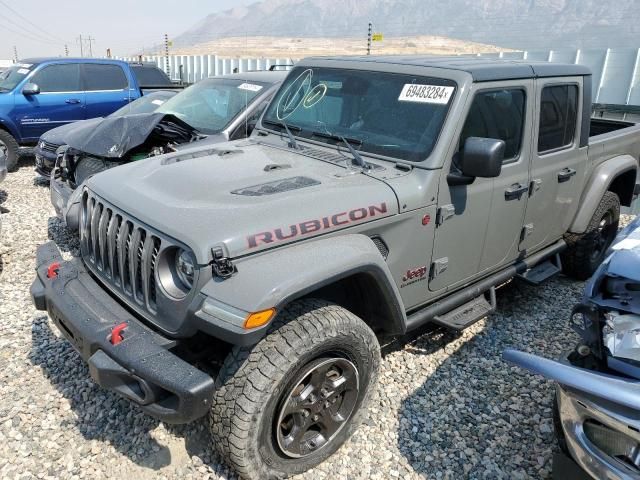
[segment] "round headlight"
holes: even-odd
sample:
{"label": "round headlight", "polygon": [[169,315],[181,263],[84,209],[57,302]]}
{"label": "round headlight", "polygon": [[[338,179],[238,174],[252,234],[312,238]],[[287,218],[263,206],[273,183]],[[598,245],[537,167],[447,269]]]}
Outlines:
{"label": "round headlight", "polygon": [[179,279],[183,284],[186,289],[191,290],[193,285],[195,270],[195,260],[190,252],[182,249],[177,249],[175,256],[175,270]]}

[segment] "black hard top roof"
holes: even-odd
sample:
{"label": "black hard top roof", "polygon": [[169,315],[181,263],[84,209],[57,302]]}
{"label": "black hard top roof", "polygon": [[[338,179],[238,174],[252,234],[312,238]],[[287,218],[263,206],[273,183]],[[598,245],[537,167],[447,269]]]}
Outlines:
{"label": "black hard top roof", "polygon": [[591,71],[583,65],[541,62],[472,56],[442,56],[408,55],[389,55],[385,56],[346,56],[324,57],[311,57],[300,62],[324,60],[351,62],[362,62],[448,69],[468,72],[476,82],[500,80],[545,77],[568,76],[582,76],[591,75]]}

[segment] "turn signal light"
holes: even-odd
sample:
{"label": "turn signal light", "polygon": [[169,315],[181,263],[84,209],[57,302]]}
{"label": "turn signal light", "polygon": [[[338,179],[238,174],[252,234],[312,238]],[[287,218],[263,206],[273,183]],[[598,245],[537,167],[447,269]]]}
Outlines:
{"label": "turn signal light", "polygon": [[274,307],[269,309],[249,314],[245,320],[244,325],[244,329],[251,329],[255,328],[260,327],[266,324],[272,319],[276,311]]}

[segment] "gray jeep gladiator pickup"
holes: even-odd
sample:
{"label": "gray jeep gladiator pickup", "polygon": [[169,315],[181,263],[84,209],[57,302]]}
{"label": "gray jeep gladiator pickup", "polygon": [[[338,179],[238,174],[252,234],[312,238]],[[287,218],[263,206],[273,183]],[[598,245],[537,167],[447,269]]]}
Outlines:
{"label": "gray jeep gladiator pickup", "polygon": [[345,442],[364,416],[375,386],[380,362],[380,343],[433,322],[459,331],[495,309],[495,288],[517,275],[535,284],[560,271],[582,280],[594,271],[615,234],[621,205],[630,205],[636,194],[640,128],[632,124],[591,120],[591,74],[582,66],[470,58],[368,57],[308,58],[291,71],[263,115],[251,138],[159,156],[94,175],[83,185],[80,212],[81,257],[65,262],[53,242],[38,247],[36,277],[31,292],[36,308],[44,310],[83,357],[97,383],[128,398],[146,412],[170,423],[188,422],[208,414],[213,443],[240,474],[248,478],[276,478],[302,472],[325,460]]}

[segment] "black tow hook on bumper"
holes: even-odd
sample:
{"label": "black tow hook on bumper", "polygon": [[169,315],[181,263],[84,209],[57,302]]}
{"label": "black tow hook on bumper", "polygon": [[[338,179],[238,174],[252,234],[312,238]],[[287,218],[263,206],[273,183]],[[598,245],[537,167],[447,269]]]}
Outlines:
{"label": "black tow hook on bumper", "polygon": [[46,311],[64,336],[88,363],[91,376],[102,387],[114,391],[139,405],[143,411],[168,423],[186,423],[205,415],[209,410],[214,391],[214,381],[209,375],[186,362],[169,350],[176,343],[148,328],[115,300],[91,277],[80,260],[64,261],[54,243],[50,242],[39,247],[37,253],[37,276],[31,287],[31,296],[37,309]]}

